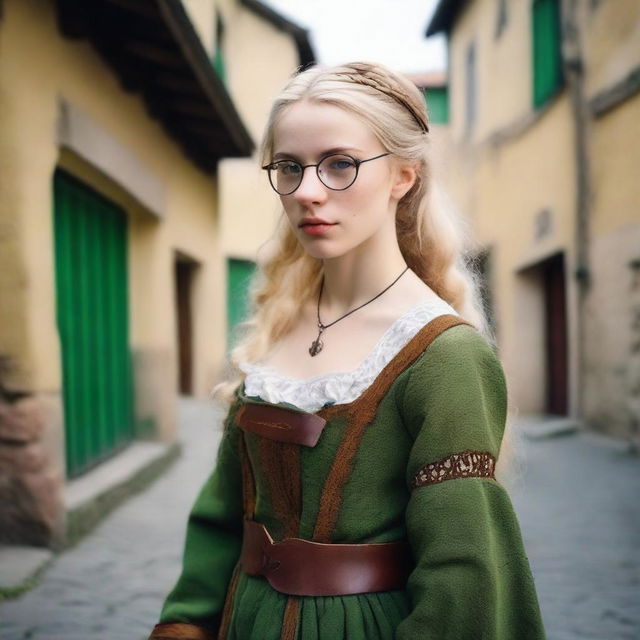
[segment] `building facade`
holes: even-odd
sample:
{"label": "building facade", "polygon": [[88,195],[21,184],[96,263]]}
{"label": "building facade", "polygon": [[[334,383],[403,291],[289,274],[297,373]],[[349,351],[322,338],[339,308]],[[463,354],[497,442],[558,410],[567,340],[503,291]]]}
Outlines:
{"label": "building facade", "polygon": [[[176,439],[176,399],[179,392],[206,398],[223,368],[227,332],[228,262],[220,203],[228,197],[223,159],[253,157],[258,123],[250,115],[260,105],[248,88],[261,86],[261,68],[249,62],[264,45],[272,52],[272,76],[282,83],[298,64],[297,53],[305,43],[305,33],[285,21],[277,28],[263,16],[258,2],[229,2],[217,9],[212,2],[163,0],[154,3],[62,0],[4,0],[0,5],[0,300],[0,543],[57,546],[68,538],[69,487],[122,457],[139,441],[172,442]],[[235,29],[260,36],[239,44]],[[251,238],[236,252],[250,256]],[[226,31],[215,29],[224,8]],[[220,48],[220,33],[228,33],[227,49]],[[235,51],[242,50],[246,62],[239,64]]]}
{"label": "building facade", "polygon": [[[185,0],[185,5],[209,53],[257,146],[263,134],[271,102],[284,86],[287,80],[297,69],[315,63],[307,31],[256,0]],[[247,288],[261,247],[274,231],[282,211],[261,169],[261,159],[257,148],[250,158],[226,158],[219,164],[220,188],[218,195],[221,241],[225,264],[227,289],[226,308],[227,321],[226,348],[228,352],[236,338],[234,328],[248,313]]]}
{"label": "building facade", "polygon": [[640,185],[634,168],[640,152],[640,7],[634,0],[615,2],[563,0],[530,0],[514,3],[503,0],[439,1],[427,30],[427,36],[445,31],[448,39],[449,111],[453,169],[449,172],[449,187],[459,207],[467,215],[483,248],[479,255],[491,293],[491,312],[509,381],[512,409],[516,412],[564,415],[583,420],[589,428],[640,443],[640,266]]}

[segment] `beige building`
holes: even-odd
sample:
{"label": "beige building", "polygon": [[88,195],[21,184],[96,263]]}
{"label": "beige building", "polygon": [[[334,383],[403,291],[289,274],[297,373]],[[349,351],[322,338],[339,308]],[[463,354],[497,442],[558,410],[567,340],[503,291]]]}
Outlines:
{"label": "beige building", "polygon": [[640,149],[640,4],[634,1],[528,0],[519,3],[500,0],[440,1],[427,29],[427,36],[446,31],[449,50],[449,123],[454,164],[449,185],[459,207],[469,217],[483,248],[480,257],[488,281],[499,346],[509,379],[512,408],[516,412],[566,415],[583,420],[588,427],[640,443],[640,185],[637,168]]}
{"label": "beige building", "polygon": [[[218,377],[225,358],[229,258],[251,258],[263,231],[254,221],[264,219],[259,172],[249,170],[269,99],[297,66],[313,58],[305,32],[255,1],[233,2],[161,0],[154,2],[47,0],[3,0],[0,9],[0,543],[52,546],[61,545],[93,519],[90,499],[101,498],[97,515],[104,515],[122,488],[112,483],[137,464],[134,475],[145,478],[175,453],[177,393],[206,397]],[[102,494],[94,494],[100,478],[108,478]]]}

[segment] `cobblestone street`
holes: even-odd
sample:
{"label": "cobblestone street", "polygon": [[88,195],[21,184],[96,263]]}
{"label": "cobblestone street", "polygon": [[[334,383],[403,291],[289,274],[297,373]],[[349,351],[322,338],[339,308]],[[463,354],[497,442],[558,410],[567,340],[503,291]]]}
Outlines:
{"label": "cobblestone street", "polygon": [[[629,453],[624,445],[590,434],[577,433],[562,436],[521,440],[519,459],[522,463],[522,475],[510,490],[520,520],[541,603],[549,640],[628,640],[640,638],[640,500],[640,460]],[[185,454],[147,490],[129,500],[75,547],[58,556],[35,588],[17,599],[0,604],[0,637],[4,640],[145,640],[157,618],[162,601],[178,574],[187,513],[201,485],[213,465],[222,415],[204,403],[184,399],[180,404],[181,428]]]}
{"label": "cobblestone street", "polygon": [[628,452],[626,444],[592,434],[581,433],[540,440],[523,440],[525,470],[522,482],[510,491],[520,522],[528,555],[532,566],[549,640],[639,640],[640,633],[640,458]]}
{"label": "cobblestone street", "polygon": [[208,404],[183,400],[180,404],[181,431],[184,442],[183,456],[177,460],[169,470],[145,491],[127,501],[76,546],[58,557],[44,575],[38,586],[18,599],[0,605],[0,639],[5,640],[142,640],[147,637],[157,618],[163,598],[177,576],[186,520],[190,506],[214,462],[222,415]]}

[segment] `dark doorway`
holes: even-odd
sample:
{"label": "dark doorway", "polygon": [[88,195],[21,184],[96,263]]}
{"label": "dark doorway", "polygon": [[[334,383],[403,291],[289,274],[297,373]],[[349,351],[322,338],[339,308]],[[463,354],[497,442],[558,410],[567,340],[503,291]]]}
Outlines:
{"label": "dark doorway", "polygon": [[197,266],[196,262],[182,254],[177,254],[175,264],[176,301],[177,313],[178,378],[178,390],[180,394],[191,395],[193,391],[193,308],[192,296],[193,282]]}
{"label": "dark doorway", "polygon": [[560,253],[548,259],[541,264],[542,278],[544,290],[545,323],[546,373],[547,386],[546,395],[546,412],[551,414],[568,415],[568,375],[566,301],[566,292],[564,254]]}

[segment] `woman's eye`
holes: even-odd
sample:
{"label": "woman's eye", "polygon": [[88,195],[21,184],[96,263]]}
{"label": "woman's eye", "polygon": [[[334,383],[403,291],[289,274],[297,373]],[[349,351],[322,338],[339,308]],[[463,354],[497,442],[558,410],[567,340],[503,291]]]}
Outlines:
{"label": "woman's eye", "polygon": [[346,159],[335,159],[330,164],[330,168],[333,170],[346,170],[352,168],[354,165],[353,161]]}
{"label": "woman's eye", "polygon": [[286,176],[296,175],[300,173],[301,169],[300,165],[296,163],[278,163],[277,170],[281,173]]}

